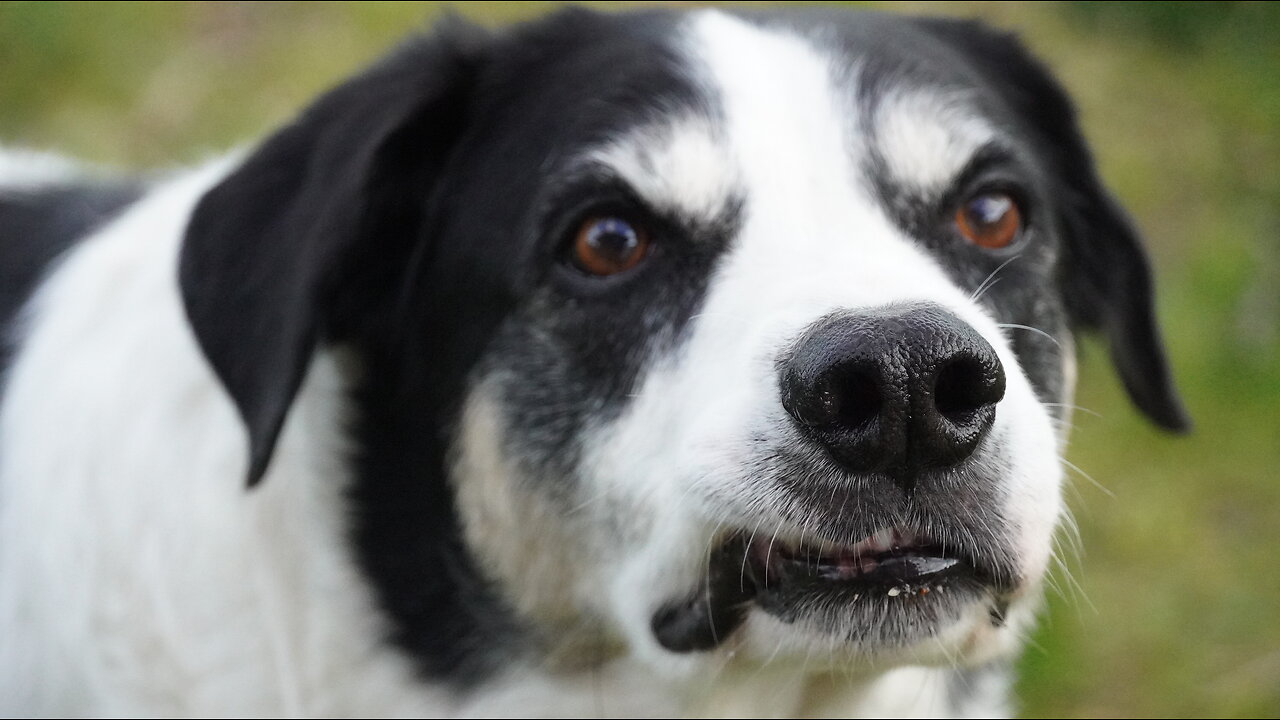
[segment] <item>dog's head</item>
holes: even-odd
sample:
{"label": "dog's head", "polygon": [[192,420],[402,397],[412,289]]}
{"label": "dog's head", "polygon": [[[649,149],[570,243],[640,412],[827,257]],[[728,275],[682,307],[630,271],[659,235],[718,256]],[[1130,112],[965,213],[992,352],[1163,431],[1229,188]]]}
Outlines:
{"label": "dog's head", "polygon": [[836,12],[742,18],[714,11],[607,16],[574,11],[494,37],[456,27],[411,44],[327,96],[266,143],[202,200],[190,226],[180,268],[184,297],[200,343],[250,429],[250,483],[264,475],[281,424],[317,347],[351,347],[360,364],[354,400],[364,427],[355,489],[370,575],[387,591],[393,616],[409,616],[461,566],[475,568],[511,621],[536,643],[588,636],[658,657],[731,645],[741,658],[829,650],[844,661],[982,660],[1004,650],[1031,613],[1061,509],[1059,459],[1073,386],[1073,328],[1103,331],[1123,382],[1140,409],[1166,429],[1185,426],[1155,330],[1148,267],[1129,223],[1100,185],[1064,94],[1014,40],[975,24]]}

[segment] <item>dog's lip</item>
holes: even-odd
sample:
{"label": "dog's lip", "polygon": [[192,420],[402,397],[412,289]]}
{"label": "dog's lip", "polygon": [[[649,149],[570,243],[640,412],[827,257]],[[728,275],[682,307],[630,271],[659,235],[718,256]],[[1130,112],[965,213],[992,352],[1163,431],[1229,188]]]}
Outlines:
{"label": "dog's lip", "polygon": [[[747,545],[748,566],[756,586],[763,591],[784,584],[801,582],[819,587],[823,585],[867,592],[882,588],[890,597],[905,592],[928,593],[931,586],[942,587],[947,578],[962,574],[978,576],[983,573],[955,550],[908,527],[881,528],[857,543],[846,545],[813,540],[794,542],[752,539]],[[856,591],[850,602],[859,599]]]}
{"label": "dog's lip", "polygon": [[690,597],[664,605],[654,614],[650,625],[660,644],[675,652],[709,650],[723,643],[745,620],[751,606],[790,623],[816,607],[843,608],[842,612],[884,611],[886,601],[910,613],[911,603],[900,605],[905,601],[935,605],[934,599],[946,594],[954,605],[957,599],[987,591],[1003,595],[1001,574],[968,557],[960,548],[943,544],[920,532],[903,526],[878,529],[858,542],[845,544],[812,538],[795,539],[762,538],[739,532],[730,534],[708,557],[707,574],[698,590]]}

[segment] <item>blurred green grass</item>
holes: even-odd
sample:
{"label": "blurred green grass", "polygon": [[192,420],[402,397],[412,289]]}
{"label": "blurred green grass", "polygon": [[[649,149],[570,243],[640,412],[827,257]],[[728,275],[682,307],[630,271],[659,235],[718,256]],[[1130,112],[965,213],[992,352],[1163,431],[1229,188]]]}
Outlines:
{"label": "blurred green grass", "polygon": [[[1198,428],[1190,438],[1169,439],[1142,421],[1126,402],[1107,364],[1105,347],[1084,342],[1076,426],[1068,458],[1093,480],[1073,471],[1068,496],[1083,539],[1083,553],[1067,556],[1070,573],[1057,572],[1042,622],[1020,664],[1019,695],[1023,714],[1034,717],[1135,716],[1280,716],[1280,410],[1280,3],[1192,3],[964,4],[892,3],[888,11],[979,16],[1018,33],[1053,67],[1078,102],[1103,175],[1145,232],[1157,271],[1159,309],[1176,375]],[[388,3],[78,3],[0,2],[0,142],[64,151],[105,164],[144,169],[191,162],[259,136],[314,96],[441,12],[439,5]],[[453,11],[487,24],[540,14],[554,3],[464,3]]]}

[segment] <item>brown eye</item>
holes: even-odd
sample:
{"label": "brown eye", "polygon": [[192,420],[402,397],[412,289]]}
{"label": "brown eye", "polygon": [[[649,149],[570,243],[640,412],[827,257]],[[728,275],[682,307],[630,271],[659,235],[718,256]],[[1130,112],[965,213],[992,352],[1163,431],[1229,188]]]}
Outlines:
{"label": "brown eye", "polygon": [[1022,228],[1021,212],[1015,200],[1006,193],[992,192],[978,195],[966,201],[957,211],[954,219],[956,227],[966,240],[982,248],[993,249],[1005,248],[1012,244],[1018,237]]}
{"label": "brown eye", "polygon": [[578,268],[588,273],[599,276],[613,275],[633,268],[646,256],[649,248],[649,236],[644,230],[619,217],[606,216],[589,218],[580,225],[573,244],[572,258]]}

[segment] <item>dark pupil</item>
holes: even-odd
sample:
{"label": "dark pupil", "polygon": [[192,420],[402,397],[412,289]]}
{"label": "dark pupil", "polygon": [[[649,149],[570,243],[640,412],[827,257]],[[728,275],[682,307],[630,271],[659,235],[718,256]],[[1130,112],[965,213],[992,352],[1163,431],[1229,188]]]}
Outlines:
{"label": "dark pupil", "polygon": [[970,218],[977,225],[992,225],[1000,222],[1008,212],[1012,203],[1011,199],[1004,195],[982,195],[969,202],[967,210]]}
{"label": "dark pupil", "polygon": [[590,229],[587,238],[588,244],[603,256],[620,261],[629,258],[639,245],[639,239],[635,230],[629,223],[617,218],[608,218],[596,222]]}

